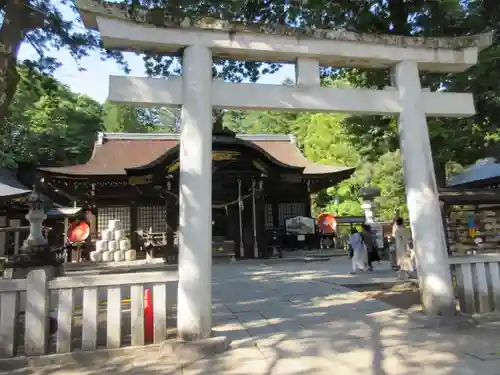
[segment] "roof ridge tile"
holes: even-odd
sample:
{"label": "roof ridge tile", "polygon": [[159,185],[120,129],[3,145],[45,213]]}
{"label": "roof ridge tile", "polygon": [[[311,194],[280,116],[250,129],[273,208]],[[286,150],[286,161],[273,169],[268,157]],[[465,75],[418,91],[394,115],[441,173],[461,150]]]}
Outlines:
{"label": "roof ridge tile", "polygon": [[[146,141],[159,140],[180,140],[180,133],[169,133],[165,132],[151,133],[135,133],[113,132],[102,132],[98,134],[99,143],[101,144],[105,141],[114,140],[142,140]],[[281,134],[237,134],[236,137],[243,140],[252,141],[271,141],[278,142],[276,141],[293,142],[295,138],[293,135]]]}

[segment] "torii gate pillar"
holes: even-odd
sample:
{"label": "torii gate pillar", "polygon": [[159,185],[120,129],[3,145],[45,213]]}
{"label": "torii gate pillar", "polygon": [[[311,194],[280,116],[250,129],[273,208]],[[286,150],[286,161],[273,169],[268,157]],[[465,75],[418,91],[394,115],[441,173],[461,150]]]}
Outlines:
{"label": "torii gate pillar", "polygon": [[417,63],[412,61],[402,61],[395,65],[392,70],[393,84],[397,89],[402,108],[399,118],[399,133],[401,154],[403,159],[403,165],[409,216],[415,247],[419,280],[423,302],[427,313],[431,315],[444,314],[454,314],[455,307],[453,287],[451,281],[451,272],[448,264],[446,243],[436,182],[426,117],[421,97],[422,91]]}
{"label": "torii gate pillar", "polygon": [[212,54],[208,47],[201,45],[193,45],[185,48],[183,56],[183,103],[181,113],[180,158],[179,238],[179,271],[177,322],[178,338],[187,341],[209,338],[211,334],[212,314],[211,278],[212,270],[211,218],[212,170],[212,106],[211,102],[212,70]]}

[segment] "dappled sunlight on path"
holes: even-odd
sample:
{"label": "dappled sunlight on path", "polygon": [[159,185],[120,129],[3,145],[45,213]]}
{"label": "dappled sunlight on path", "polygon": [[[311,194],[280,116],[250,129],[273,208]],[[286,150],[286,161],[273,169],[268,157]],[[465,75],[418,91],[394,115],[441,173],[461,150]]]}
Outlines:
{"label": "dappled sunlight on path", "polygon": [[190,363],[160,357],[155,346],[144,349],[131,349],[125,357],[106,359],[106,353],[83,355],[66,365],[39,366],[35,372],[32,367],[24,373],[70,375],[127,374],[242,375],[307,375],[311,374],[388,375],[398,374],[417,375],[463,375],[467,374],[500,375],[500,356],[494,355],[495,349],[500,354],[497,339],[500,329],[493,326],[456,332],[425,328],[426,318],[419,314],[410,316],[404,310],[396,309],[378,300],[373,299],[340,285],[362,284],[380,280],[386,281],[395,280],[395,275],[383,264],[376,273],[353,276],[348,275],[349,265],[346,260],[337,260],[320,264],[288,263],[261,264],[253,262],[213,266],[213,315],[214,335],[228,336],[232,341],[231,349],[219,355]]}
{"label": "dappled sunlight on path", "polygon": [[[337,261],[319,264],[279,264],[257,267],[239,265],[235,268],[214,273],[214,331],[220,335],[227,335],[233,340],[232,351],[216,359],[208,359],[191,366],[192,374],[212,373],[245,374],[330,374],[333,369],[352,374],[420,374],[424,371],[430,374],[473,374],[479,371],[483,374],[499,374],[500,362],[483,361],[465,353],[472,347],[479,347],[487,332],[476,329],[472,332],[446,333],[424,328],[425,319],[411,318],[403,311],[339,285],[339,281],[344,285],[396,280],[395,276],[387,267],[378,272],[354,276],[348,275],[349,266],[348,262]],[[495,338],[490,332],[489,339]]]}

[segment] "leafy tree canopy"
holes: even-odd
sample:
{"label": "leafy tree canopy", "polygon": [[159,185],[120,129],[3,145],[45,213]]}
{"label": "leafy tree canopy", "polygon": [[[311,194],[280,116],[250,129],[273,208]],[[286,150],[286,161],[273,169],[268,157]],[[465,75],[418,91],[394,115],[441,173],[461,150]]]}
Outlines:
{"label": "leafy tree canopy", "polygon": [[[130,72],[126,61],[120,52],[103,49],[98,32],[83,28],[74,3],[68,0],[0,0],[0,13],[1,17],[0,38],[1,51],[0,56],[0,123],[3,124],[20,78],[16,70],[18,53],[22,43],[29,43],[38,54],[38,59],[31,61],[22,61],[24,65],[35,68],[42,72],[51,73],[60,66],[61,62],[51,56],[51,51],[65,48],[78,61],[93,52],[98,51],[103,59],[113,58],[126,72]],[[263,15],[270,19],[278,15],[276,8],[283,9],[284,0],[278,8],[265,2],[251,1],[241,9],[237,7],[242,5],[242,1],[227,1],[165,0],[158,1],[142,0],[126,0],[122,2],[132,9],[139,7],[145,8],[175,17],[209,15],[233,20],[239,12],[243,11],[245,17],[254,22],[259,20],[264,21]],[[256,81],[261,73],[270,73],[276,70],[277,65],[267,65],[257,62],[221,61],[215,62],[214,73],[232,81]],[[148,74],[154,76],[168,76],[174,69],[174,58],[152,53],[144,55],[145,69]]]}
{"label": "leafy tree canopy", "polygon": [[[429,128],[434,157],[438,183],[442,185],[445,179],[445,165],[451,162],[470,164],[479,158],[498,154],[499,89],[494,83],[498,77],[500,52],[498,32],[493,45],[481,53],[479,64],[465,72],[458,74],[421,74],[422,85],[433,90],[439,90],[473,93],[476,101],[477,115],[467,119],[429,119]],[[453,36],[480,33],[488,29],[499,30],[500,11],[494,1],[483,0],[469,1],[450,0],[442,1],[427,1],[381,0],[371,2],[373,6],[368,14],[356,18],[348,23],[350,29],[361,32],[390,33],[405,35],[440,36]],[[377,116],[352,117],[346,118],[346,125],[362,154],[371,159],[377,159],[381,154],[398,150],[397,121],[393,118]],[[324,68],[321,73],[325,76],[343,77],[356,87],[381,88],[390,84],[389,71],[363,71],[356,69],[335,70],[330,68]]]}
{"label": "leafy tree canopy", "polygon": [[[403,174],[399,150],[386,152],[376,160],[371,162],[358,150],[356,137],[349,133],[345,115],[318,113],[295,113],[272,111],[261,112],[227,111],[224,116],[224,124],[233,131],[241,133],[272,133],[291,134],[295,136],[298,146],[306,157],[312,161],[325,164],[351,166],[357,167],[355,174],[349,179],[335,186],[320,192],[313,198],[313,210],[315,214],[325,211],[342,216],[363,216],[359,191],[365,184],[368,178],[375,185],[381,188],[382,197],[377,200],[379,216],[384,220],[391,220],[396,211],[405,217],[407,214]],[[323,85],[346,85],[345,81],[335,82],[326,79]]]}
{"label": "leafy tree canopy", "polygon": [[178,131],[179,113],[181,112],[176,108],[145,108],[137,106],[125,105],[118,105],[107,102],[103,105],[104,117],[104,130],[111,132],[139,133],[160,132],[174,132]]}
{"label": "leafy tree canopy", "polygon": [[103,129],[102,124],[103,111],[100,104],[86,96],[74,93],[51,77],[26,68],[19,68],[20,83],[11,106],[10,115],[7,119],[0,142],[0,165],[13,166],[16,161],[39,163],[45,165],[65,165],[86,162],[90,156],[95,139],[95,134]]}

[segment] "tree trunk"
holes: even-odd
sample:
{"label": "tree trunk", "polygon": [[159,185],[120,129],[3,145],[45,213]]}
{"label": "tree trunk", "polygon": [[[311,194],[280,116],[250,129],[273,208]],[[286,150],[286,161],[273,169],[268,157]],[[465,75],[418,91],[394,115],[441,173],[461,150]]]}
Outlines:
{"label": "tree trunk", "polygon": [[41,12],[31,9],[27,0],[9,0],[3,9],[4,13],[3,23],[0,29],[0,130],[0,134],[3,133],[4,125],[8,112],[9,106],[14,96],[19,80],[19,76],[17,70],[17,56],[26,32],[31,29],[43,25],[44,16]]}
{"label": "tree trunk", "polygon": [[446,163],[442,162],[438,160],[434,160],[434,167],[436,179],[436,184],[438,188],[444,188],[446,185]]}
{"label": "tree trunk", "polygon": [[213,124],[213,128],[212,130],[213,134],[218,134],[222,132],[223,132],[224,128],[223,121],[223,117],[224,115],[223,110],[215,109],[213,109],[212,112]]}
{"label": "tree trunk", "polygon": [[388,4],[388,8],[390,13],[390,19],[393,27],[392,32],[399,35],[409,35],[411,30],[410,29],[411,27],[408,22],[408,18],[409,12],[408,7],[405,3],[406,0],[389,0]]}
{"label": "tree trunk", "polygon": [[19,76],[17,72],[17,55],[21,44],[23,40],[23,31],[20,24],[19,6],[9,4],[5,7],[4,22],[0,30],[0,122],[3,131],[4,127],[4,122],[7,115],[8,108],[13,98],[19,80]]}

